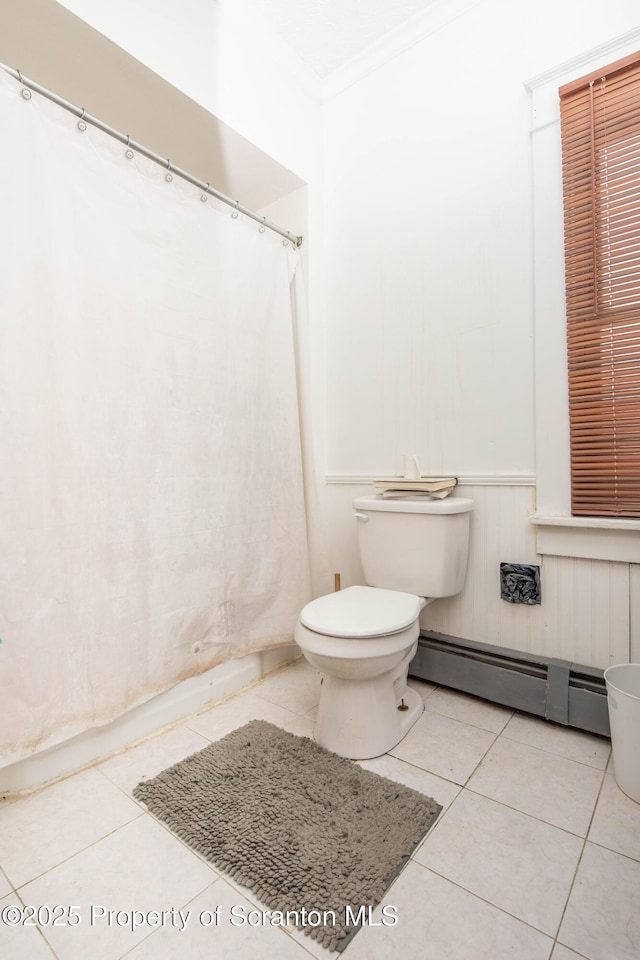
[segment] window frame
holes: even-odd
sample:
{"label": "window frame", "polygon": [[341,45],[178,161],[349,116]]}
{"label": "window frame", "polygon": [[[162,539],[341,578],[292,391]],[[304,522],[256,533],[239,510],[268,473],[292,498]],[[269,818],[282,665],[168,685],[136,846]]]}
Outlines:
{"label": "window frame", "polygon": [[573,517],[571,510],[571,483],[565,293],[562,170],[560,131],[559,87],[640,50],[640,32],[638,28],[525,82],[530,99],[533,239],[533,315],[535,375],[536,511],[529,519],[536,527],[538,553],[640,563],[640,520],[593,517]]}

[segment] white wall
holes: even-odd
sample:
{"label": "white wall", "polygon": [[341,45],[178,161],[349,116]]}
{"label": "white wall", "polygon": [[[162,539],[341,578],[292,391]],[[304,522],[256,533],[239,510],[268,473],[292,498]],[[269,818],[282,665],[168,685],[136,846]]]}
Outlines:
{"label": "white wall", "polygon": [[427,473],[489,474],[534,472],[532,213],[529,99],[524,80],[638,23],[638,4],[625,0],[607,4],[543,0],[527,6],[499,0],[471,4],[452,1],[463,13],[429,33],[429,17],[422,18],[423,37],[416,25],[405,49],[335,95],[325,104],[325,168],[329,411],[327,467],[330,474],[397,472],[404,451],[415,451]]}
{"label": "white wall", "polygon": [[[530,124],[530,100],[523,82],[639,25],[636,0],[610,0],[605,9],[593,0],[537,0],[526,7],[508,0],[435,0],[429,9],[331,77],[324,87],[325,103],[316,80],[240,0],[109,0],[65,0],[64,5],[208,110],[308,184],[308,233],[306,240],[317,450],[323,450],[323,422],[326,416],[326,472],[330,479],[368,478],[400,471],[402,453],[417,452],[424,472],[461,475],[477,500],[468,584],[462,597],[429,606],[423,626],[465,637],[602,666],[628,655],[630,640],[640,658],[640,605],[636,598],[640,576],[637,565],[538,556],[528,514],[535,509],[534,284]],[[329,482],[325,493],[332,568],[343,573],[344,585],[361,577],[349,507],[352,495],[367,489],[367,485]],[[543,601],[541,608],[513,607],[499,600],[498,561],[542,563]],[[589,621],[598,636],[586,640],[584,615],[587,597],[594,604]]]}
{"label": "white wall", "polygon": [[[333,564],[348,584],[360,576],[349,502],[367,477],[400,473],[403,453],[416,452],[425,473],[460,476],[468,484],[460,492],[476,499],[468,583],[461,597],[432,604],[424,613],[422,625],[445,633],[601,667],[629,657],[632,566],[626,563],[538,556],[529,514],[535,512],[534,246],[532,204],[531,103],[524,81],[638,26],[638,4],[625,0],[607,3],[544,0],[525,6],[504,0],[448,0],[388,38],[386,51],[380,46],[332,78],[324,111],[327,365],[327,472]],[[541,562],[543,602],[539,608],[515,607],[499,599],[499,562]]]}
{"label": "white wall", "polygon": [[312,180],[319,155],[319,135],[320,85],[318,80],[277,37],[252,9],[239,0],[121,0],[60,0],[64,6],[199,103],[217,117],[306,181]]}
{"label": "white wall", "polygon": [[215,84],[209,82],[198,101],[108,39],[54,0],[4,0],[0,5],[0,61],[40,84],[142,144],[251,209],[257,209],[303,186],[303,180],[205,107],[207,91]]}

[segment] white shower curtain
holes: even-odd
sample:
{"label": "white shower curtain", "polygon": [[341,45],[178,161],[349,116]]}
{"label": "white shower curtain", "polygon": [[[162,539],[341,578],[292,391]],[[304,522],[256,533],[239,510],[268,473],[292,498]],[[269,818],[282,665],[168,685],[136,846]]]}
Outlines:
{"label": "white shower curtain", "polygon": [[231,658],[290,642],[297,615],[310,593],[290,291],[299,256],[281,237],[240,216],[233,220],[230,209],[143,157],[127,158],[124,145],[91,127],[81,133],[76,117],[35,93],[26,100],[17,81],[0,69],[0,208],[1,214],[0,363],[0,766],[110,719],[181,680]]}

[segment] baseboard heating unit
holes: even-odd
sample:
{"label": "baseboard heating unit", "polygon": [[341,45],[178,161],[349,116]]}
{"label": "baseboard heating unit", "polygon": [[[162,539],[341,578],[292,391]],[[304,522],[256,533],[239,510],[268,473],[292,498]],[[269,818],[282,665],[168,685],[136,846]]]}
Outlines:
{"label": "baseboard heating unit", "polygon": [[554,722],[604,736],[610,737],[606,690],[602,670],[555,659],[531,656],[515,650],[458,639],[435,633],[421,633],[418,649],[409,669],[410,676],[477,696],[492,702],[543,717]]}

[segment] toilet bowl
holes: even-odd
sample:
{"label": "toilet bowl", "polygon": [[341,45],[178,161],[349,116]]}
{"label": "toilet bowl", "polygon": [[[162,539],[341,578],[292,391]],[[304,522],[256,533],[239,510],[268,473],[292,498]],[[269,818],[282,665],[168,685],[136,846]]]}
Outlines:
{"label": "toilet bowl", "polygon": [[326,748],[351,759],[371,758],[385,753],[401,740],[423,711],[422,698],[407,685],[408,666],[416,652],[419,633],[419,614],[427,600],[410,594],[365,586],[354,586],[312,601],[303,610],[294,636],[306,658],[323,676],[322,692],[314,734],[316,741]]}
{"label": "toilet bowl", "polygon": [[[353,586],[311,601],[302,610],[294,636],[305,657],[323,676],[317,720],[314,729],[315,740],[323,747],[350,759],[369,759],[386,753],[402,740],[423,712],[424,704],[418,693],[407,685],[408,669],[418,647],[420,613],[435,596],[449,596],[461,591],[467,562],[470,500],[455,498],[433,501],[411,499],[389,501],[378,498],[360,498],[353,503],[359,526],[359,544],[367,585]],[[425,592],[404,592],[402,585]]]}

